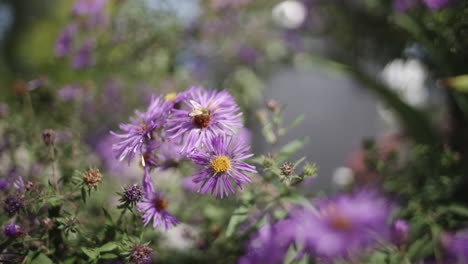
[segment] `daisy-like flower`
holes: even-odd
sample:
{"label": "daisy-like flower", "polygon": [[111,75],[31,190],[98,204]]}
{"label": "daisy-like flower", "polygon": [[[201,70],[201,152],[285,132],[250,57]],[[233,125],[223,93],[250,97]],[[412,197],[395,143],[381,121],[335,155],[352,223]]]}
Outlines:
{"label": "daisy-like flower", "polygon": [[168,122],[168,131],[171,139],[183,137],[184,141],[183,147],[180,152],[188,154],[203,143],[212,139],[219,134],[226,134],[230,135],[235,134],[236,128],[242,128],[242,123],[240,118],[242,114],[234,99],[227,91],[209,91],[199,87],[192,87],[184,93],[185,98],[180,109],[173,109],[173,117]]}
{"label": "daisy-like flower", "polygon": [[347,257],[351,254],[357,254],[368,246],[379,240],[387,239],[390,231],[390,227],[387,223],[391,212],[391,206],[388,201],[379,196],[377,192],[370,190],[362,190],[352,194],[342,194],[330,199],[319,201],[316,206],[317,212],[303,211],[292,215],[300,224],[297,230],[297,239],[305,244],[307,250],[318,256],[331,259]]}
{"label": "daisy-like flower", "polygon": [[163,226],[166,232],[170,227],[177,225],[179,222],[176,218],[167,211],[168,205],[167,201],[162,194],[154,191],[153,192],[145,194],[146,198],[136,205],[139,212],[143,213],[143,222],[145,226],[149,224],[152,219],[153,223],[152,225],[154,229],[159,226]]}
{"label": "daisy-like flower", "polygon": [[157,133],[154,133],[156,129],[165,125],[167,116],[167,105],[162,97],[153,97],[146,112],[134,111],[138,118],[130,118],[130,124],[120,124],[119,127],[123,132],[121,135],[111,131],[111,134],[115,136],[117,142],[113,145],[113,149],[117,152],[117,158],[121,161],[127,158],[129,163],[135,157],[136,153],[142,154],[144,150],[144,145],[151,141],[154,147],[155,142],[160,142]]}
{"label": "daisy-like flower", "polygon": [[209,191],[216,197],[220,196],[222,198],[229,195],[229,190],[233,195],[235,192],[231,180],[242,190],[243,183],[250,183],[251,179],[244,172],[257,173],[255,167],[242,161],[254,155],[247,153],[251,147],[234,140],[232,136],[219,135],[205,142],[205,147],[196,149],[190,157],[191,160],[200,166],[199,172],[193,174],[195,183],[201,183],[199,193],[206,193]]}

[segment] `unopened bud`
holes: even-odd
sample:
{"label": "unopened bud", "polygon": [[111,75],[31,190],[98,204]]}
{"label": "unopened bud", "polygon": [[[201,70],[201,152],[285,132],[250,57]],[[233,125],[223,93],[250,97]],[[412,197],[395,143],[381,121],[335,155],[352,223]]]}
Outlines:
{"label": "unopened bud", "polygon": [[46,129],[48,130],[44,130],[42,133],[43,140],[45,145],[50,146],[48,145],[53,145],[55,141],[56,137],[56,132],[50,129]]}

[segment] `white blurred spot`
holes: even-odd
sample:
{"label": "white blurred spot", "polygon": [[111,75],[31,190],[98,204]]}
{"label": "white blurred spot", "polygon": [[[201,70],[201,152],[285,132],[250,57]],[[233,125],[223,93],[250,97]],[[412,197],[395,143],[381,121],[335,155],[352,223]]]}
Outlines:
{"label": "white blurred spot", "polygon": [[306,17],[307,13],[305,6],[300,2],[293,0],[288,0],[278,4],[273,8],[272,13],[273,20],[280,26],[285,27],[283,28],[293,29],[297,28],[302,25]]}
{"label": "white blurred spot", "polygon": [[354,180],[354,174],[352,170],[350,168],[346,167],[339,167],[334,170],[332,177],[332,180],[335,185],[339,187],[345,187],[351,184]]}

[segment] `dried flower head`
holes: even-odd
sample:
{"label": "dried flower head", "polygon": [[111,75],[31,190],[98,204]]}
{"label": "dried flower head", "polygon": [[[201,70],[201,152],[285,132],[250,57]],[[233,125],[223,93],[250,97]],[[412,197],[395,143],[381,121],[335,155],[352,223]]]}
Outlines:
{"label": "dried flower head", "polygon": [[43,140],[45,145],[50,146],[48,145],[53,145],[55,141],[56,137],[56,132],[50,129],[47,129],[42,132],[42,134]]}
{"label": "dried flower head", "polygon": [[151,263],[152,255],[153,251],[150,247],[143,245],[135,245],[131,253],[131,259],[134,263],[139,264],[147,264]]}
{"label": "dried flower head", "polygon": [[101,182],[102,176],[99,170],[100,169],[93,168],[95,169],[89,169],[85,172],[83,174],[83,180],[84,184],[88,186],[89,189],[93,189],[98,186],[99,183]]}
{"label": "dried flower head", "polygon": [[4,200],[4,204],[3,207],[6,213],[11,216],[15,215],[21,209],[24,207],[24,199],[21,195],[15,194],[7,196],[8,197]]}
{"label": "dried flower head", "polygon": [[294,164],[290,162],[284,162],[281,166],[280,168],[281,172],[282,175],[286,176],[290,176],[295,173],[294,168]]}

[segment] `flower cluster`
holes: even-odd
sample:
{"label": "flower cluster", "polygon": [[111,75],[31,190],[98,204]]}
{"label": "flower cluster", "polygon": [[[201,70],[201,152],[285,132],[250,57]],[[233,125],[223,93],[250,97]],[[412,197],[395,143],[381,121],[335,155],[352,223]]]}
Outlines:
{"label": "flower cluster", "polygon": [[71,54],[71,66],[76,69],[80,69],[88,67],[94,63],[93,52],[96,47],[96,40],[92,35],[92,31],[99,26],[105,25],[107,18],[105,11],[107,0],[77,0],[72,7],[71,11],[74,19],[69,25],[64,28],[57,38],[55,46],[55,54],[59,57],[64,57]]}
{"label": "flower cluster", "polygon": [[235,193],[234,184],[243,189],[243,184],[251,182],[247,173],[256,173],[255,167],[243,161],[253,155],[248,153],[250,148],[244,139],[236,136],[243,128],[241,118],[242,114],[233,97],[226,91],[207,90],[201,87],[192,87],[187,90],[178,94],[171,93],[164,96],[152,97],[146,112],[135,111],[137,118],[131,118],[129,124],[120,124],[121,133],[111,132],[115,139],[114,149],[120,162],[125,160],[129,163],[138,156],[144,169],[143,181],[144,197],[137,205],[137,209],[143,214],[143,219],[145,226],[152,221],[154,229],[160,225],[167,229],[178,223],[177,219],[168,212],[168,203],[163,194],[156,190],[150,174],[154,169],[166,169],[177,166],[182,159],[189,159],[197,165],[196,172],[193,176],[193,182],[199,185],[199,193],[211,192],[215,197],[223,197]]}

